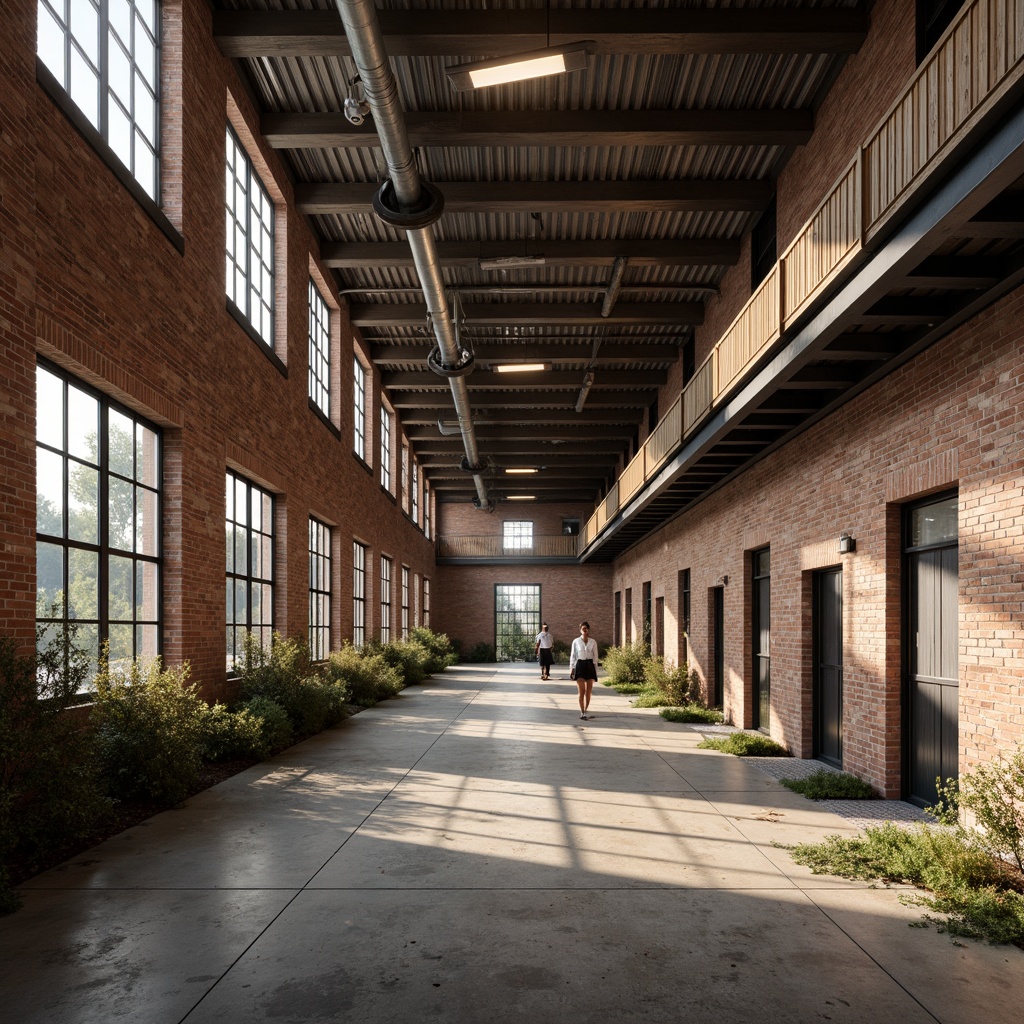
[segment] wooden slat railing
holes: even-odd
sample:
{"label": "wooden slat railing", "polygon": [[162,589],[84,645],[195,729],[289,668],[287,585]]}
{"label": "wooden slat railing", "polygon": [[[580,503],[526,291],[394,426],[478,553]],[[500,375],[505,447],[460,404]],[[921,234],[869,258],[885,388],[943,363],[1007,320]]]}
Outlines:
{"label": "wooden slat railing", "polygon": [[586,524],[581,540],[581,552],[597,539],[602,530],[777,341],[783,331],[819,297],[920,188],[951,151],[1024,77],[1024,0],[974,0],[960,12],[892,109],[862,147],[685,387],[673,410],[680,409],[678,434],[663,421],[622,473]]}
{"label": "wooden slat railing", "polygon": [[866,222],[865,239],[870,240],[886,225],[941,159],[1020,78],[1024,51],[1024,5],[1018,0],[975,0],[960,12],[926,61],[918,69],[906,90],[863,147]]}
{"label": "wooden slat railing", "polygon": [[649,478],[679,445],[682,439],[682,395],[680,395],[648,438],[644,444],[645,464],[645,476]]}
{"label": "wooden slat railing", "polygon": [[449,558],[495,558],[524,559],[546,557],[576,557],[579,549],[579,537],[574,535],[534,535],[531,543],[526,546],[506,547],[502,535],[441,536],[437,538],[437,556]]}

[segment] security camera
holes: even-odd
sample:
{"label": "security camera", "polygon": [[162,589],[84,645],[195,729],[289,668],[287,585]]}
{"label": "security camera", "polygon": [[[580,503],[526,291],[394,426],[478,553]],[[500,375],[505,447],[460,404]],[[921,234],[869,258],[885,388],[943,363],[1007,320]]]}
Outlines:
{"label": "security camera", "polygon": [[368,102],[364,99],[358,99],[350,95],[344,100],[343,109],[346,119],[352,124],[356,126],[363,124],[366,117],[370,112],[370,107]]}

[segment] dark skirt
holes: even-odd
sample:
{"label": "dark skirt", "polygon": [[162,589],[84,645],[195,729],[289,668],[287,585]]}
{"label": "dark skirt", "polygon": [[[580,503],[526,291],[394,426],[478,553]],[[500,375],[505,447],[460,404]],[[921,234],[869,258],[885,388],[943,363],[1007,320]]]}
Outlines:
{"label": "dark skirt", "polygon": [[553,654],[551,648],[540,648],[538,652],[538,658],[540,666],[545,667],[550,667],[553,663]]}
{"label": "dark skirt", "polygon": [[593,659],[578,659],[575,665],[575,678],[578,680],[591,680],[596,681],[597,675]]}

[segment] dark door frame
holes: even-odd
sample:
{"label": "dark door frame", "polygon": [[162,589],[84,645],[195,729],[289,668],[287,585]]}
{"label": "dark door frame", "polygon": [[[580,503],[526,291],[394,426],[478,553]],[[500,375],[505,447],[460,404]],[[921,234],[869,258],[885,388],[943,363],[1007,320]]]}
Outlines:
{"label": "dark door frame", "polygon": [[[842,768],[842,644],[843,640],[842,607],[842,566],[838,565],[814,571],[812,578],[812,705],[813,730],[812,749],[813,756],[837,767]],[[828,575],[838,575],[840,580],[839,585],[839,717],[838,760],[822,754],[822,719],[820,665],[821,659],[821,628],[820,603],[822,579]]]}

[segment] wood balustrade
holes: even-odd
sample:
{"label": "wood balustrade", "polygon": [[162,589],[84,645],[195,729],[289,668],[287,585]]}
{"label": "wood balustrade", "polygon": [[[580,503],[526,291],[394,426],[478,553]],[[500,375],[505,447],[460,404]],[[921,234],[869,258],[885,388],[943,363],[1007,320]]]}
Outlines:
{"label": "wood balustrade", "polygon": [[506,546],[503,535],[483,535],[441,536],[437,538],[437,556],[444,558],[476,558],[520,560],[534,558],[574,558],[578,555],[580,537],[573,535],[560,535],[534,535],[531,540],[520,545],[518,538],[515,546]]}
{"label": "wood balustrade", "polygon": [[638,492],[715,407],[759,362],[793,323],[830,286],[907,203],[967,134],[1003,103],[1024,77],[1024,2],[1020,0],[973,0],[960,12],[887,115],[869,137],[686,386],[667,417],[631,461],[583,529],[581,551],[587,548],[626,502]]}

